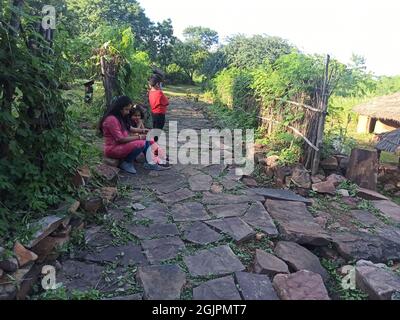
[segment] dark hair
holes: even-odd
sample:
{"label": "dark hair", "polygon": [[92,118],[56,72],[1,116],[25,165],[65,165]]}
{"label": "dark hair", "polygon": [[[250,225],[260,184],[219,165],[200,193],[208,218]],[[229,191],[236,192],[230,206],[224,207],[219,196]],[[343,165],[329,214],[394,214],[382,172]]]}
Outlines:
{"label": "dark hair", "polygon": [[101,120],[99,124],[99,130],[101,135],[103,135],[103,124],[106,118],[110,116],[111,115],[115,116],[119,121],[123,129],[127,131],[128,130],[127,119],[122,117],[122,116],[121,112],[123,108],[133,103],[131,99],[127,96],[121,96],[114,98],[110,107],[105,113]]}
{"label": "dark hair", "polygon": [[153,74],[150,78],[149,81],[149,85],[152,87],[154,87],[158,85],[162,82],[162,78],[161,76],[157,74]]}
{"label": "dark hair", "polygon": [[146,118],[145,117],[145,110],[144,106],[138,104],[137,106],[136,104],[130,112],[129,116],[130,118],[135,114],[140,113],[141,120],[142,119]]}

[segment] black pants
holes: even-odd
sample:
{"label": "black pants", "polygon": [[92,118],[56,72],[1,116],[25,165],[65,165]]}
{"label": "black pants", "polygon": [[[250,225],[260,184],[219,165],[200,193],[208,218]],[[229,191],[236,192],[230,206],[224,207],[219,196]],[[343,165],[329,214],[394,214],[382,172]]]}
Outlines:
{"label": "black pants", "polygon": [[163,129],[166,121],[166,117],[165,114],[154,114],[153,112],[152,116],[153,122],[153,129]]}

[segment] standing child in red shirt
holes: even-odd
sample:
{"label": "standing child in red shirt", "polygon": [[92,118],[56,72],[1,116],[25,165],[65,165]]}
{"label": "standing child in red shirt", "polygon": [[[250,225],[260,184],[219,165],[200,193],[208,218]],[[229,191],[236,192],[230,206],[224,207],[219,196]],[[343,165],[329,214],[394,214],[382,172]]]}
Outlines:
{"label": "standing child in red shirt", "polygon": [[161,87],[162,79],[159,75],[154,74],[150,79],[149,82],[150,89],[149,94],[149,101],[152,114],[153,124],[153,129],[163,129],[165,124],[166,119],[166,115],[169,103],[168,98],[164,94]]}

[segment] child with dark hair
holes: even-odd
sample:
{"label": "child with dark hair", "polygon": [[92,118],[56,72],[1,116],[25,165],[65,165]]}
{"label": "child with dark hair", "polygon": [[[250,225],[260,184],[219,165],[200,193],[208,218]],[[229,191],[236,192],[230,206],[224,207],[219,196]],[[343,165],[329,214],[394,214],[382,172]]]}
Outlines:
{"label": "child with dark hair", "polygon": [[149,91],[149,101],[151,109],[153,121],[153,129],[163,129],[165,124],[167,110],[169,105],[168,98],[164,94],[162,90],[162,81],[163,81],[161,76],[157,74],[153,74],[149,81],[150,90]]}

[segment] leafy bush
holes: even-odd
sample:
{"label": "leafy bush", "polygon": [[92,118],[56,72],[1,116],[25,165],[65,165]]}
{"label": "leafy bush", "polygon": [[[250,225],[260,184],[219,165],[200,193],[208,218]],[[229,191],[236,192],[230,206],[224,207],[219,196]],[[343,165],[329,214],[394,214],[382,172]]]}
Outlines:
{"label": "leafy bush", "polygon": [[167,83],[172,84],[191,84],[191,80],[189,76],[185,73],[181,67],[176,64],[171,64],[167,66],[166,71],[166,79]]}

